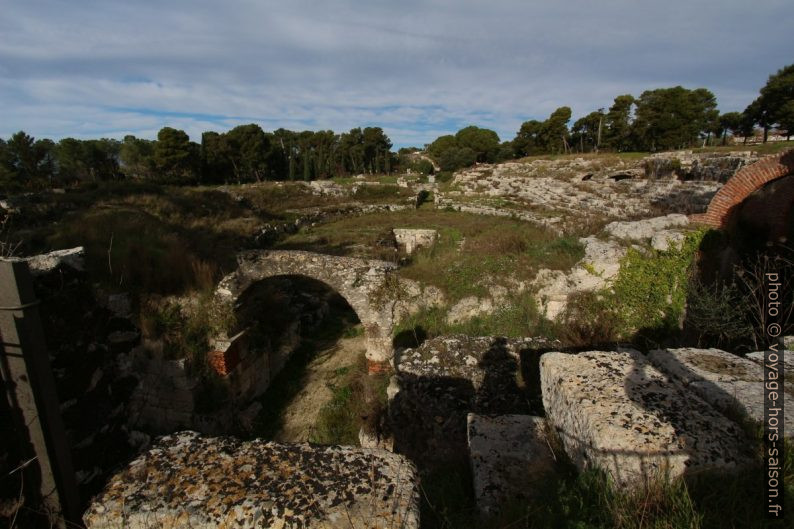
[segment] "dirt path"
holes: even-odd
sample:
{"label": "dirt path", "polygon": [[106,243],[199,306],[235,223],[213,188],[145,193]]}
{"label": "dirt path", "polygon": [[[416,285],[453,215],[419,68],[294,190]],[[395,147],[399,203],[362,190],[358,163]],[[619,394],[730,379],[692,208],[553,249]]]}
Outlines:
{"label": "dirt path", "polygon": [[286,407],[283,413],[283,425],[273,439],[282,442],[301,442],[308,441],[313,427],[322,407],[332,399],[333,394],[329,386],[341,380],[344,376],[343,369],[354,366],[359,355],[365,351],[365,340],[363,336],[349,338],[342,338],[333,346],[318,353],[317,357],[307,366],[307,371],[301,382],[303,388]]}

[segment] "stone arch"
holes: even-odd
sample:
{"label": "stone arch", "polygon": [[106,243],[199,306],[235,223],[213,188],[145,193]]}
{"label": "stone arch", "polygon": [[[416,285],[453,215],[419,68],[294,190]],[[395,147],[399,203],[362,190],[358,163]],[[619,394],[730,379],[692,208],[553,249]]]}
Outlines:
{"label": "stone arch", "polygon": [[295,250],[255,250],[239,253],[238,258],[238,268],[221,280],[215,292],[216,301],[233,306],[244,292],[255,283],[269,278],[281,276],[303,276],[322,282],[341,295],[354,310],[364,327],[367,357],[371,371],[380,370],[387,366],[393,354],[392,336],[394,325],[394,300],[388,297],[388,276],[397,266],[384,261],[335,256]]}
{"label": "stone arch", "polygon": [[788,175],[794,173],[794,148],[779,154],[766,157],[739,170],[713,197],[705,213],[690,216],[691,221],[717,228],[725,227],[738,205],[742,203],[749,195],[771,182]]}

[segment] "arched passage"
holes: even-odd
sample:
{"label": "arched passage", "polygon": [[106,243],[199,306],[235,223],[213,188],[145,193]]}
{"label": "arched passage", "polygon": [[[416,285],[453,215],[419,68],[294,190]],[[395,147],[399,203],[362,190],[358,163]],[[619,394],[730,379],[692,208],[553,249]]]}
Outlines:
{"label": "arched passage", "polygon": [[[383,261],[326,255],[302,251],[257,250],[244,252],[238,255],[238,268],[222,279],[216,290],[216,301],[234,306],[244,292],[255,283],[275,276],[303,276],[322,282],[340,294],[354,310],[364,327],[366,343],[366,354],[371,370],[383,369],[393,355],[392,334],[394,323],[394,301],[388,294],[389,275],[396,268],[393,264]],[[235,366],[225,366],[225,370],[230,371]]]}
{"label": "arched passage", "polygon": [[747,166],[738,171],[713,197],[705,213],[690,216],[690,220],[716,228],[724,228],[728,223],[740,204],[746,200],[749,196],[769,183],[788,175],[794,173],[794,150],[789,150],[777,155],[766,157],[753,164]]}

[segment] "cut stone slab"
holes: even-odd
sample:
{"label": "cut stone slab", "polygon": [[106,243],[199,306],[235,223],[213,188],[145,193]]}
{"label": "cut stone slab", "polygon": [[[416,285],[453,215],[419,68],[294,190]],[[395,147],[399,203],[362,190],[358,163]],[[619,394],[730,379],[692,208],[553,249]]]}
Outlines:
{"label": "cut stone slab", "polygon": [[[734,409],[737,404],[754,421],[764,421],[764,374],[763,367],[752,361],[718,349],[679,348],[675,349],[654,350],[648,356],[652,363],[684,384],[718,409],[726,411]],[[794,387],[789,382],[783,392],[784,406],[789,410],[794,409]],[[794,436],[794,416],[788,412],[785,416],[785,436]]]}
{"label": "cut stone slab", "polygon": [[500,507],[508,500],[528,499],[535,489],[554,468],[554,461],[545,434],[545,419],[528,415],[504,415],[491,417],[470,413],[467,417],[468,440],[473,476],[474,491],[478,507],[484,514],[493,515],[498,513]]}
{"label": "cut stone slab", "polygon": [[[539,386],[529,382],[535,375],[521,366],[526,362],[526,367],[536,362],[541,350],[560,345],[542,338],[507,338],[494,336],[474,337],[462,335],[429,338],[418,347],[404,350],[396,355],[395,378],[390,384],[389,422],[394,438],[394,451],[410,456],[412,460],[433,465],[443,461],[456,461],[469,456],[467,440],[467,414],[472,413],[491,416],[511,414],[539,414],[542,408]],[[519,386],[519,377],[527,382]]]}
{"label": "cut stone slab", "polygon": [[672,381],[652,365],[636,350],[617,352],[592,351],[578,354],[546,353],[540,358],[540,374],[544,406],[548,418],[558,433],[568,455],[580,469],[595,466],[605,470],[619,487],[635,486],[660,477],[674,478],[687,474],[713,468],[734,468],[747,462],[746,444],[739,426],[719,413],[703,400]]}
{"label": "cut stone slab", "polygon": [[174,528],[236,528],[245,529],[279,527],[323,528],[352,527],[383,528],[395,527],[418,528],[419,520],[417,481],[415,467],[403,457],[383,451],[341,446],[288,445],[258,440],[244,442],[228,437],[206,438],[189,431],[161,437],[155,446],[113,477],[103,492],[94,499],[83,517],[87,529],[123,528],[130,529]]}

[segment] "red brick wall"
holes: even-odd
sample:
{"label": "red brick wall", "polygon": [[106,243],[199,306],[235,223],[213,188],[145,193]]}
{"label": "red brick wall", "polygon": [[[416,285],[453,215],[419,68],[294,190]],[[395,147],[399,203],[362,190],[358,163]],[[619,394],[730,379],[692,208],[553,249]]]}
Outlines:
{"label": "red brick wall", "polygon": [[753,164],[746,166],[737,172],[714,196],[705,213],[690,216],[691,221],[718,228],[724,227],[734,211],[750,194],[770,182],[794,172],[794,148],[777,155],[766,157]]}

